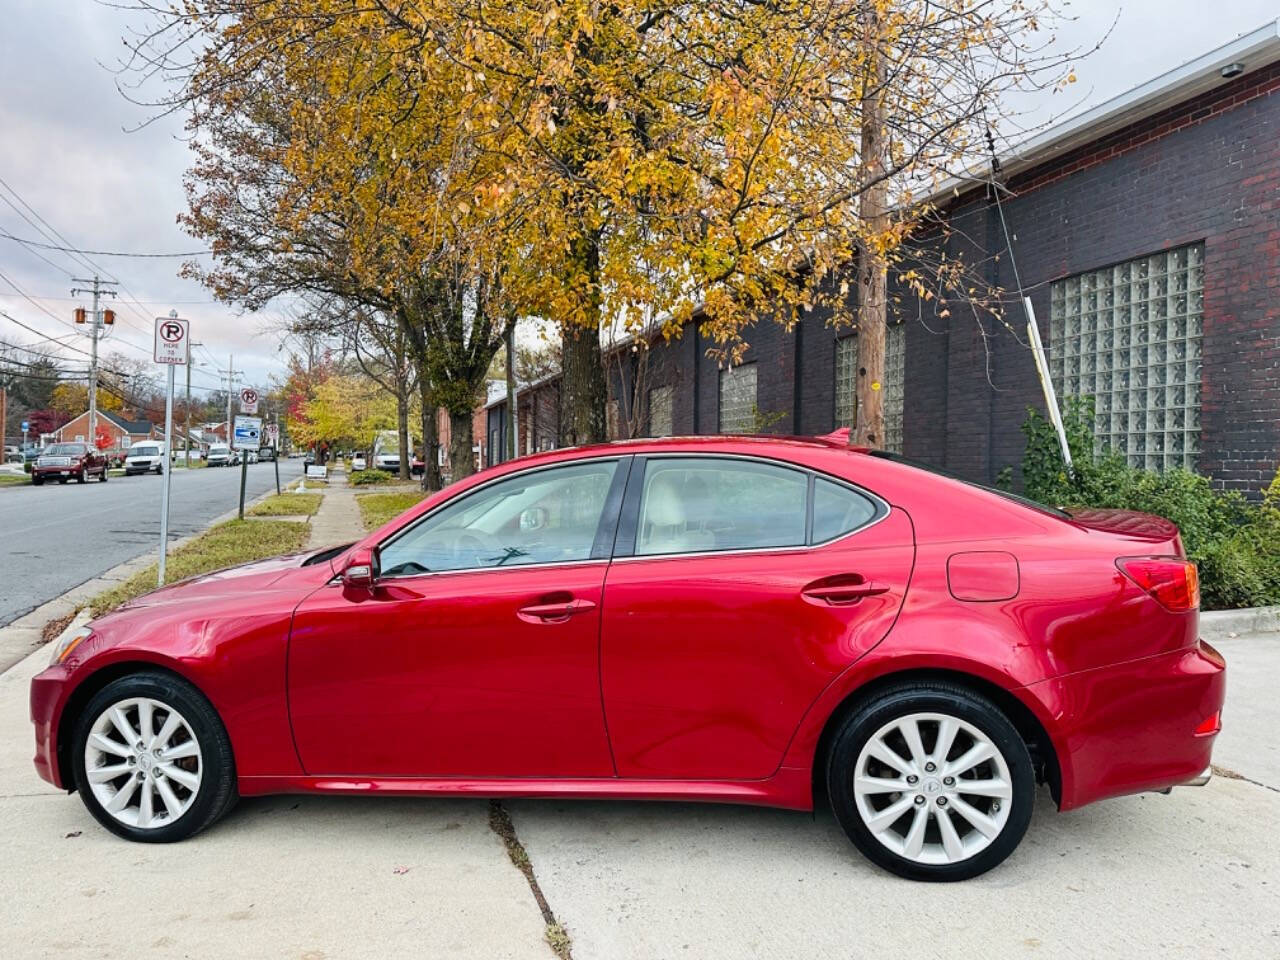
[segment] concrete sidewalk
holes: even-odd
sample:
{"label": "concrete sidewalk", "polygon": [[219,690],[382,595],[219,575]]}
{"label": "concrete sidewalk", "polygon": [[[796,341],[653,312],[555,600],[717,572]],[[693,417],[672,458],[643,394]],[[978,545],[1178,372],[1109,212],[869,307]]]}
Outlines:
{"label": "concrete sidewalk", "polygon": [[325,494],[319,509],[311,519],[311,527],[307,549],[314,549],[348,543],[361,538],[365,533],[358,506],[355,500],[355,490],[349,484],[346,472],[335,468],[330,473],[326,486],[316,488]]}

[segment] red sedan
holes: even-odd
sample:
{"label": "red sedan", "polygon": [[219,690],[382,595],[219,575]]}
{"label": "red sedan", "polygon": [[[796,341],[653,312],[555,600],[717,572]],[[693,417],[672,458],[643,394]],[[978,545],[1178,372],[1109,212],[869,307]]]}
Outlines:
{"label": "red sedan", "polygon": [[745,802],[808,811],[823,792],[855,845],[874,862],[907,877],[948,881],[977,875],[1007,858],[1028,827],[1036,784],[1045,782],[1063,811],[1107,797],[1205,782],[1224,697],[1224,660],[1198,637],[1198,579],[1170,522],[1111,510],[1065,514],[878,455],[848,450],[839,435],[819,439],[697,438],[648,441],[551,452],[506,463],[433,496],[356,544],[243,566],[161,589],[91,624],[64,643],[30,688],[40,776],[80,796],[103,825],[130,840],[179,840],[213,823],[240,796],[294,792],[646,798]]}

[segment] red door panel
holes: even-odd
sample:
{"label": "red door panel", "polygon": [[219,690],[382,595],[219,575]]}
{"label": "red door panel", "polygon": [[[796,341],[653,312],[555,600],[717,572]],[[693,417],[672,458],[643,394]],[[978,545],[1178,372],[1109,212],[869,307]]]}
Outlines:
{"label": "red door panel", "polygon": [[511,568],[388,579],[369,596],[329,585],[308,598],[295,613],[289,652],[289,701],[295,737],[303,767],[310,775],[552,777],[614,776],[603,720],[598,671],[599,611],[606,561],[592,561],[526,569]]}
{"label": "red door panel", "polygon": [[774,774],[807,707],[837,674],[886,636],[904,599],[915,556],[911,523],[896,507],[882,521],[831,544],[810,549],[615,559],[606,580],[602,639],[602,679],[609,732],[620,777],[758,779]]}

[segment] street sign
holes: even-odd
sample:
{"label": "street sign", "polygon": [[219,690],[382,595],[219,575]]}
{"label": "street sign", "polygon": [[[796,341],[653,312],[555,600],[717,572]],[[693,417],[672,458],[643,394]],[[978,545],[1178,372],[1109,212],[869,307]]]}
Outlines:
{"label": "street sign", "polygon": [[262,427],[261,418],[246,416],[236,416],[234,420],[234,429],[231,447],[237,450],[251,450],[256,451],[261,447]]}
{"label": "street sign", "polygon": [[29,423],[25,420],[21,422],[20,427],[21,431],[24,433],[28,432],[29,428]]}
{"label": "street sign", "polygon": [[323,465],[313,465],[307,466],[305,471],[306,477],[314,479],[327,479],[327,467]]}
{"label": "street sign", "polygon": [[154,361],[159,364],[170,365],[187,365],[189,361],[189,321],[177,318],[163,317],[155,319]]}
{"label": "street sign", "polygon": [[247,386],[240,391],[240,413],[245,414],[252,415],[257,413],[259,400],[259,396],[256,390]]}

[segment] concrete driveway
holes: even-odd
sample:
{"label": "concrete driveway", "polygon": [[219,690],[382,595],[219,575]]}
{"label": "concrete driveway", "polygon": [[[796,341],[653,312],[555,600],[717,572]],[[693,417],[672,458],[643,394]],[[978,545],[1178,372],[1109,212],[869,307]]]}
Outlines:
{"label": "concrete driveway", "polygon": [[[1280,957],[1280,773],[1274,740],[1280,729],[1280,635],[1222,643],[1231,668],[1227,713],[1216,760],[1241,778],[1219,776],[1206,788],[1118,799],[1060,816],[1042,795],[1026,840],[1006,865],[972,882],[946,886],[912,885],[877,870],[858,857],[827,812],[810,815],[740,807],[663,804],[527,801],[506,803],[550,910],[568,930],[576,960],[684,958],[983,958]],[[193,841],[168,847],[126,844],[103,831],[75,799],[49,790],[32,772],[25,682],[44,662],[40,652],[0,678],[0,929],[5,957],[529,957],[554,960],[536,899],[489,827],[485,801],[280,798],[242,802],[229,818]]]}

